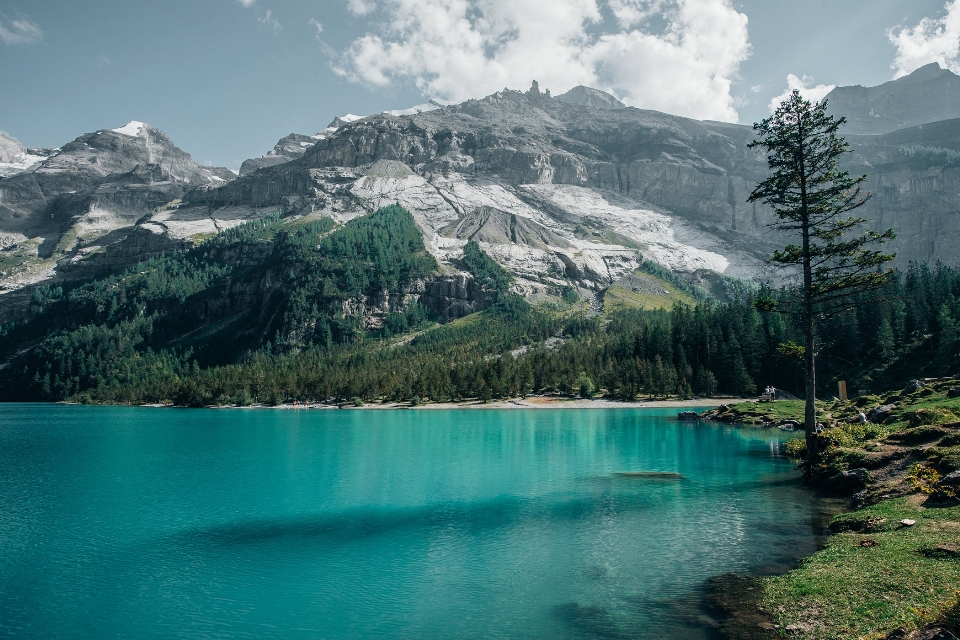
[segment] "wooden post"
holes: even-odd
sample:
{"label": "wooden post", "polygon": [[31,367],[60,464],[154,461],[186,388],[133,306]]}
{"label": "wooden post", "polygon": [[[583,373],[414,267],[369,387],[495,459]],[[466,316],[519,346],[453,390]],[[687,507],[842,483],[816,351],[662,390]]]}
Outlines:
{"label": "wooden post", "polygon": [[840,400],[845,401],[847,400],[847,394],[846,381],[842,380],[838,382],[839,390]]}

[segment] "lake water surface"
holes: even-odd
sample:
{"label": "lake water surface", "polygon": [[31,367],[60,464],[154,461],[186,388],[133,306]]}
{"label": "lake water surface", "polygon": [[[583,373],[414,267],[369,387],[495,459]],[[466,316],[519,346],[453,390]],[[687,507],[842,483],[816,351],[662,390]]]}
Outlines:
{"label": "lake water surface", "polygon": [[[696,604],[701,582],[718,572],[782,569],[814,550],[824,523],[822,507],[800,484],[790,462],[777,454],[784,433],[676,421],[677,409],[555,410],[197,410],[0,404],[0,638],[710,638]],[[673,472],[683,477],[622,476],[618,473]]]}

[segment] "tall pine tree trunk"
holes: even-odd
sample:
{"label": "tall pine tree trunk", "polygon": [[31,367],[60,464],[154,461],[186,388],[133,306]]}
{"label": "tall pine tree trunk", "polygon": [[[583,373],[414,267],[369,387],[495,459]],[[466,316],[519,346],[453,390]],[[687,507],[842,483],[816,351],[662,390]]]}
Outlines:
{"label": "tall pine tree trunk", "polygon": [[809,252],[809,236],[808,225],[804,214],[803,246],[804,254],[803,264],[804,326],[804,348],[806,375],[805,419],[805,435],[807,450],[807,474],[811,477],[817,461],[816,418],[815,394],[816,390],[814,309],[812,288],[812,270]]}
{"label": "tall pine tree trunk", "polygon": [[799,135],[798,155],[800,168],[800,214],[802,223],[803,261],[804,330],[806,378],[805,419],[805,436],[807,451],[807,476],[812,476],[818,457],[816,434],[816,405],[815,344],[813,278],[810,249],[810,222],[807,198],[806,151],[804,147],[804,136],[802,118],[798,123]]}
{"label": "tall pine tree trunk", "polygon": [[816,384],[814,330],[812,314],[812,305],[808,305],[807,316],[805,322],[806,393],[805,412],[805,435],[807,451],[808,474],[812,475],[818,456],[816,432],[816,411],[815,400]]}

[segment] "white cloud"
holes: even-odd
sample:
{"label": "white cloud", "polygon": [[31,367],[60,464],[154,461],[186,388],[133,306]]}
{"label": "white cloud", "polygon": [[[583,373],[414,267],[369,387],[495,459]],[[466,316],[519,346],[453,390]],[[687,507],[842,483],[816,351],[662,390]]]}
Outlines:
{"label": "white cloud", "polygon": [[312,18],[307,22],[316,29],[315,35],[316,39],[320,45],[321,51],[330,58],[335,58],[337,55],[336,51],[324,41],[321,37],[324,29],[322,23],[314,18]]}
{"label": "white cloud", "polygon": [[928,63],[937,62],[942,66],[960,72],[960,5],[960,0],[952,0],[945,5],[946,15],[938,19],[924,18],[914,27],[903,27],[888,30],[888,38],[897,48],[897,55],[891,67],[895,70],[895,78],[901,77]]}
{"label": "white cloud", "polygon": [[272,10],[268,9],[264,15],[257,17],[258,22],[262,25],[272,30],[276,36],[282,28],[279,22],[273,17]]}
{"label": "white cloud", "polygon": [[42,42],[43,32],[38,26],[22,16],[12,19],[1,13],[0,14],[0,39],[6,46],[17,45],[27,45]]}
{"label": "white cloud", "polygon": [[[372,31],[352,42],[334,69],[352,80],[380,87],[402,80],[412,80],[424,94],[458,101],[486,95],[503,87],[526,88],[534,78],[556,94],[582,83],[612,92],[628,104],[692,117],[736,121],[738,116],[730,88],[742,62],[750,55],[746,16],[734,9],[729,0],[468,0],[379,0],[377,5],[387,17]],[[375,9],[370,0],[349,0],[350,9],[357,14]],[[652,33],[646,25],[655,16],[667,26],[661,33]],[[610,9],[617,24],[604,24],[602,8]]]}
{"label": "white cloud", "polygon": [[665,3],[664,0],[608,0],[608,6],[620,25],[625,28],[641,25],[662,11]]}
{"label": "white cloud", "polygon": [[790,96],[793,90],[797,89],[805,99],[816,102],[821,100],[834,89],[837,85],[828,85],[822,84],[813,86],[814,78],[806,75],[801,78],[793,74],[788,74],[787,79],[787,89],[781,94],[771,100],[768,106],[771,113],[775,112],[782,102]]}
{"label": "white cloud", "polygon": [[349,11],[355,15],[360,16],[366,15],[374,11],[376,7],[376,3],[375,0],[348,0],[347,5]]}
{"label": "white cloud", "polygon": [[253,5],[256,1],[257,0],[239,0],[237,1],[245,7],[249,7]]}

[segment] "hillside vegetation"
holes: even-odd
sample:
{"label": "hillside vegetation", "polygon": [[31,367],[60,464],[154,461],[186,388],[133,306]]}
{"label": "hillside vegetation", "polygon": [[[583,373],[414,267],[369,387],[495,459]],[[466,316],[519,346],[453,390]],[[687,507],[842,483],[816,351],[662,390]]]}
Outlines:
{"label": "hillside vegetation", "polygon": [[[719,304],[650,264],[637,276],[684,297],[668,309],[644,309],[612,302],[623,292],[611,291],[604,314],[588,318],[584,305],[555,304],[535,307],[510,292],[511,277],[475,243],[466,244],[464,265],[497,302],[480,314],[440,326],[410,292],[417,281],[432,278],[437,268],[409,212],[395,205],[337,227],[328,217],[306,223],[273,217],[226,231],[191,249],[154,258],[116,276],[95,280],[68,291],[46,288],[34,292],[35,317],[27,323],[0,327],[0,395],[3,399],[203,405],[301,401],[435,401],[506,398],[533,393],[583,394],[591,389],[615,399],[724,394],[749,395],[768,383],[800,395],[801,365],[783,345],[801,340],[791,317],[755,312],[750,288],[730,289],[733,302]],[[954,268],[915,266],[888,282],[882,303],[864,304],[833,320],[825,329],[820,364],[820,395],[831,395],[837,379],[847,380],[849,389],[869,391],[960,369],[960,274]]]}

